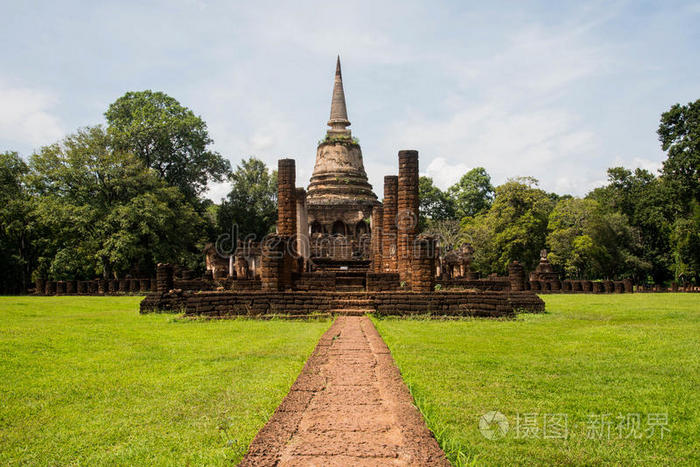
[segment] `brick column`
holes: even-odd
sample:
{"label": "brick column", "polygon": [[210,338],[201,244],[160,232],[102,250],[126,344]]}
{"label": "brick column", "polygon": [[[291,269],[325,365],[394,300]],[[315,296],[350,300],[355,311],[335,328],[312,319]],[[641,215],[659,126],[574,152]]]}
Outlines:
{"label": "brick column", "polygon": [[270,235],[266,237],[261,245],[261,289],[267,291],[277,291],[282,288],[281,273],[284,268],[284,248],[283,237]]}
{"label": "brick column", "polygon": [[292,159],[280,159],[278,162],[278,210],[277,231],[278,235],[291,237],[297,234],[296,227],[296,198],[295,175],[295,161]]}
{"label": "brick column", "polygon": [[633,288],[633,284],[631,279],[627,279],[623,280],[624,285],[624,289],[625,293],[632,293],[634,292]]}
{"label": "brick column", "polygon": [[415,241],[415,246],[411,265],[412,271],[410,276],[411,280],[411,290],[417,292],[431,292],[435,284],[435,238],[426,236],[420,236]]}
{"label": "brick column", "polygon": [[397,224],[396,226],[397,204],[398,176],[389,175],[384,177],[384,191],[382,228],[383,232],[382,241],[382,272],[397,272],[397,258],[396,254],[397,250]]}
{"label": "brick column", "polygon": [[54,281],[48,281],[48,279],[45,283],[45,295],[55,295],[56,293],[56,282]]}
{"label": "brick column", "polygon": [[517,261],[513,261],[509,267],[508,271],[508,275],[510,284],[510,291],[520,291],[525,290],[525,274],[523,266]]}
{"label": "brick column", "polygon": [[295,194],[296,200],[296,252],[302,259],[302,270],[297,272],[304,272],[307,268],[308,261],[310,256],[310,242],[309,235],[308,212],[306,201],[306,189],[297,186]]}
{"label": "brick column", "polygon": [[382,205],[377,205],[372,208],[371,227],[371,250],[372,266],[371,270],[374,272],[382,272],[383,268],[382,264],[383,256],[382,252],[383,242],[383,225],[384,211]]}
{"label": "brick column", "polygon": [[157,264],[156,279],[156,291],[160,293],[168,292],[170,290],[174,288],[174,268],[172,264],[162,263]]}
{"label": "brick column", "polygon": [[414,150],[401,150],[399,154],[399,173],[398,177],[397,218],[398,237],[397,242],[398,269],[400,280],[411,284],[411,264],[413,253],[413,245],[417,232],[419,202],[418,189],[419,184],[418,161],[418,152]]}

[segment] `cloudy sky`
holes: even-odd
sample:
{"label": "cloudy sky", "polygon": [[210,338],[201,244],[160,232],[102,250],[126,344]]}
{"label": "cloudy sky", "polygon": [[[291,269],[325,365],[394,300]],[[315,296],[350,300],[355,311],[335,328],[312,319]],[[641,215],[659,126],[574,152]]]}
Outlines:
{"label": "cloudy sky", "polygon": [[[444,189],[471,167],[485,166],[496,184],[521,174],[537,177],[545,190],[582,195],[605,180],[605,168],[616,165],[657,169],[664,157],[655,134],[660,114],[673,104],[700,99],[700,1],[509,2],[425,1],[250,2],[179,0],[156,2],[0,1],[0,150],[17,150],[24,156],[82,126],[102,123],[107,106],[128,90],[163,90],[205,118],[218,151],[235,164],[253,154],[273,167],[280,157],[296,157],[298,186],[307,183],[313,166],[317,141],[324,137],[329,111],[336,53],[341,55],[351,129],[362,145],[366,169],[378,194],[384,174],[396,173],[398,149],[419,149],[421,170]],[[217,201],[227,190],[227,186],[214,186],[209,195]]]}

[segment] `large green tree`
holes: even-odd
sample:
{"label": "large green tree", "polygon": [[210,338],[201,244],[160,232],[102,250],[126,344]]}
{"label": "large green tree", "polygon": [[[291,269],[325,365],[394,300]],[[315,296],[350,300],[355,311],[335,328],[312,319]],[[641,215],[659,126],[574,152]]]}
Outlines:
{"label": "large green tree", "polygon": [[689,282],[700,283],[700,203],[694,200],[691,204],[691,213],[687,216],[681,216],[676,219],[672,228],[670,239],[673,262],[673,274],[675,278],[683,282]]}
{"label": "large green tree", "polygon": [[16,152],[0,153],[0,293],[16,293],[23,292],[29,286],[35,253],[34,243],[38,234],[33,213],[34,209],[34,200],[27,188],[25,182],[29,167]]}
{"label": "large green tree", "polygon": [[635,253],[640,258],[639,267],[626,273],[643,281],[648,274],[654,282],[660,283],[671,277],[670,234],[675,210],[671,186],[662,179],[643,169],[630,170],[620,167],[615,167],[608,170],[608,185],[594,190],[586,197],[597,201],[602,209],[609,214],[618,213],[626,217],[628,223],[638,231],[641,242],[641,251]]}
{"label": "large green tree", "polygon": [[44,254],[39,259],[39,273],[54,279],[88,278],[100,273],[106,278],[131,272],[135,274],[152,274],[156,262],[169,261],[190,266],[201,256],[195,246],[201,231],[202,220],[177,188],[169,186],[132,154],[114,149],[111,136],[99,126],[80,130],[58,143],[45,147],[31,158],[32,186],[38,197],[36,212],[39,221],[51,235],[45,238],[40,246]]}
{"label": "large green tree", "polygon": [[154,169],[169,185],[178,187],[188,200],[193,201],[206,190],[209,181],[222,181],[230,170],[230,163],[210,148],[212,141],[208,133],[206,123],[189,109],[183,106],[175,99],[163,93],[147,90],[142,92],[128,92],[111,104],[105,115],[108,125],[108,131],[117,150],[134,154],[148,167]]}
{"label": "large green tree", "polygon": [[[251,156],[248,160],[242,160],[229,179],[232,185],[231,191],[219,207],[217,213],[219,234],[233,234],[239,238],[243,238],[252,235],[259,241],[263,236],[273,231],[277,218],[277,180],[276,171],[269,171],[263,161]],[[233,237],[231,241],[237,241]]]}
{"label": "large green tree", "polygon": [[496,188],[494,202],[490,209],[474,217],[466,217],[462,220],[464,240],[471,242],[475,249],[474,258],[474,266],[483,273],[493,273],[506,274],[508,265],[514,260],[519,260],[527,269],[532,270],[538,263],[540,250],[544,248],[547,232],[548,218],[554,204],[547,193],[537,187],[538,181],[530,176],[512,179]]}
{"label": "large green tree", "polygon": [[670,110],[662,114],[659,128],[657,132],[663,149],[668,152],[668,158],[664,161],[662,172],[664,177],[668,183],[672,184],[678,199],[680,208],[683,214],[689,214],[692,208],[692,201],[700,202],[700,99],[683,106],[679,104],[673,105]]}
{"label": "large green tree", "polygon": [[494,188],[491,183],[491,179],[489,175],[483,167],[478,167],[471,170],[461,177],[459,181],[448,189],[448,195],[452,198],[456,214],[459,219],[469,216],[474,216],[488,210],[494,198]]}
{"label": "large green tree", "polygon": [[548,225],[547,245],[550,250],[549,257],[550,262],[570,279],[586,279],[635,277],[633,273],[642,271],[642,278],[651,267],[637,255],[641,249],[638,231],[631,227],[627,221],[627,217],[618,212],[606,213],[593,199],[564,198],[559,200],[550,214]]}

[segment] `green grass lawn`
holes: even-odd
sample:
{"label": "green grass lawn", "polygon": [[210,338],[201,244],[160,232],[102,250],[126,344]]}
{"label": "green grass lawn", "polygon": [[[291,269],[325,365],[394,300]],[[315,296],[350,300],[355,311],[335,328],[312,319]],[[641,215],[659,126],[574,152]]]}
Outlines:
{"label": "green grass lawn", "polygon": [[329,322],[261,321],[244,320],[212,321],[182,320],[173,315],[138,315],[139,297],[0,297],[0,464],[33,464],[38,465],[93,464],[230,464],[240,459],[251,441],[289,389]]}
{"label": "green grass lawn", "polygon": [[[700,294],[638,294],[632,295],[545,295],[547,314],[524,314],[513,320],[428,321],[393,319],[375,320],[419,406],[453,464],[498,465],[529,464],[633,464],[698,465],[700,458]],[[490,411],[500,411],[509,423],[507,432],[496,431],[494,439],[486,439],[479,430],[479,418]],[[661,440],[660,428],[667,428]]]}

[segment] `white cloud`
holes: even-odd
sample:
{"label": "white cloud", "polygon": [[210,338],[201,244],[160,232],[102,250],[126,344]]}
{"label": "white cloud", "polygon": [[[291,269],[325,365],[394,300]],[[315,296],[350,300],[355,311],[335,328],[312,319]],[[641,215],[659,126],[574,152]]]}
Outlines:
{"label": "white cloud", "polygon": [[400,141],[400,146],[420,149],[423,167],[427,164],[427,172],[442,189],[447,188],[469,169],[483,165],[492,176],[495,184],[501,183],[511,176],[534,176],[540,180],[543,189],[565,193],[583,194],[593,181],[600,178],[599,167],[606,165],[601,138],[576,108],[560,99],[562,93],[574,93],[582,80],[603,75],[608,72],[610,61],[606,48],[598,45],[584,34],[590,25],[545,28],[534,23],[512,33],[501,51],[489,57],[476,60],[451,60],[443,65],[457,77],[461,91],[453,91],[449,98],[440,104],[440,112],[427,113],[411,112],[410,117],[395,123],[386,136],[386,140]]}
{"label": "white cloud", "polygon": [[441,187],[446,188],[457,182],[462,174],[463,174],[472,168],[463,163],[456,163],[447,161],[444,157],[435,157],[429,164],[427,168],[426,175],[433,179],[434,184]]}
{"label": "white cloud", "polygon": [[0,140],[7,141],[11,143],[36,147],[52,143],[61,138],[65,134],[58,118],[50,112],[57,103],[57,98],[46,91],[24,87],[14,87],[0,80]]}

